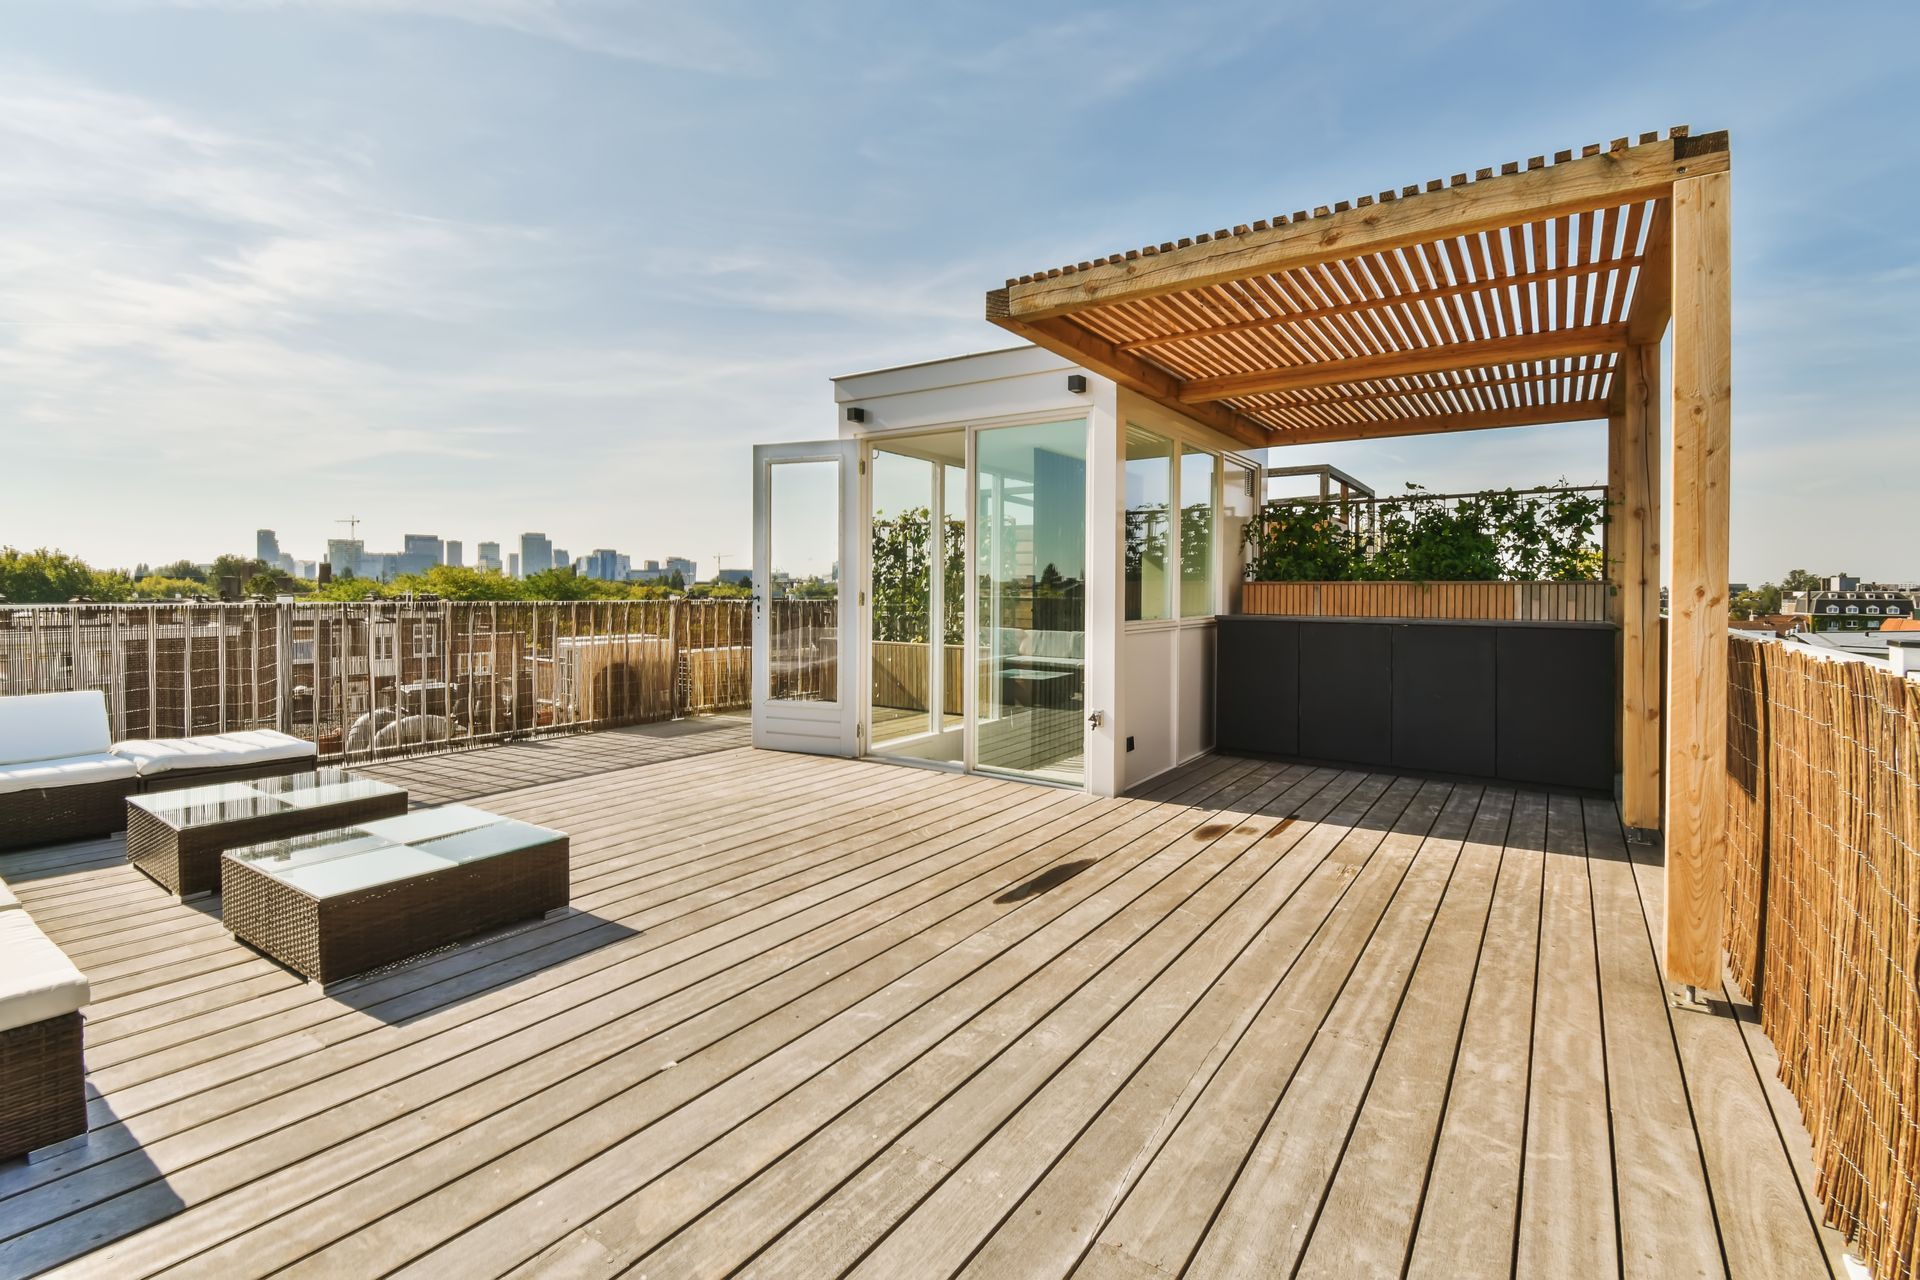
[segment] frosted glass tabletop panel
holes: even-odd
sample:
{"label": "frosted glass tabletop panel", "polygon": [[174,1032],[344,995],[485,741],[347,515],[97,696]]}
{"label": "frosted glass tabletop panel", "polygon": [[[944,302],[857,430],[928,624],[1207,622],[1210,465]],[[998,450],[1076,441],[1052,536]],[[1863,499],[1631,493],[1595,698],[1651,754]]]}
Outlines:
{"label": "frosted glass tabletop panel", "polygon": [[269,794],[247,783],[232,782],[206,786],[180,789],[130,797],[129,804],[152,814],[175,828],[238,821],[271,814],[288,812],[292,807],[283,798]]}
{"label": "frosted glass tabletop panel", "polygon": [[403,793],[403,789],[371,779],[355,777],[342,768],[330,767],[315,772],[184,788],[130,797],[129,803],[177,829],[221,824]]}
{"label": "frosted glass tabletop panel", "polygon": [[434,808],[422,809],[403,815],[361,824],[360,829],[397,843],[413,843],[505,821],[496,815],[465,805],[447,805]]}
{"label": "frosted glass tabletop panel", "polygon": [[390,846],[273,872],[276,879],[313,897],[323,899],[356,892],[450,868],[453,864],[430,853],[408,846]]}
{"label": "frosted glass tabletop panel", "polygon": [[282,871],[334,859],[397,847],[395,843],[356,828],[335,830],[265,842],[227,851],[226,856],[267,874],[277,875]]}
{"label": "frosted glass tabletop panel", "polygon": [[549,829],[510,819],[496,819],[491,824],[439,837],[413,841],[414,847],[454,863],[466,863],[520,850],[562,838],[561,834]]}

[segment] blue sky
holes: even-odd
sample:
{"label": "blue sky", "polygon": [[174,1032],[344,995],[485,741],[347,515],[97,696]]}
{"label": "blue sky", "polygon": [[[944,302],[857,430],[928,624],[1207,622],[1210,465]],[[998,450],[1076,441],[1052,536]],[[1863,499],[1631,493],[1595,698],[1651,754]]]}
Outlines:
{"label": "blue sky", "polygon": [[[746,563],[751,442],[833,435],[830,374],[1006,344],[979,316],[983,290],[1023,271],[1674,123],[1733,131],[1735,185],[1735,577],[1761,579],[1797,566],[1920,579],[1913,514],[1920,428],[1910,389],[1920,338],[1920,232],[1914,219],[1920,6],[1720,3],[1185,4],[652,4],[583,0],[13,0],[0,14],[0,543],[58,545],[105,564],[244,550],[263,523],[309,558],[350,514],[378,549],[429,530],[469,543],[542,528],[576,555],[596,546]],[[1316,450],[1384,488],[1412,479],[1443,487],[1603,478],[1603,428],[1555,427]]]}

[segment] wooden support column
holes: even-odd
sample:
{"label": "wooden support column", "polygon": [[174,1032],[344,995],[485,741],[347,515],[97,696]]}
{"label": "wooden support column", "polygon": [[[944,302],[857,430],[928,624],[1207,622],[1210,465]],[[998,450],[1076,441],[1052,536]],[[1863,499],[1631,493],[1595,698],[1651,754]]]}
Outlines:
{"label": "wooden support column", "polygon": [[1663,771],[1660,600],[1661,571],[1660,348],[1656,342],[1627,348],[1620,365],[1623,390],[1620,412],[1610,423],[1618,437],[1621,491],[1615,511],[1615,545],[1621,558],[1619,596],[1622,664],[1621,675],[1622,819],[1628,828],[1652,830],[1660,826]]}
{"label": "wooden support column", "polygon": [[1673,383],[1672,527],[1667,706],[1670,752],[1666,773],[1665,902],[1664,961],[1668,981],[1712,988],[1722,975],[1724,834],[1726,821],[1726,725],[1728,694],[1728,616],[1730,395],[1730,175],[1718,172],[1675,182],[1672,222]]}
{"label": "wooden support column", "polygon": [[1619,541],[1623,523],[1620,508],[1625,486],[1625,413],[1617,406],[1622,398],[1619,389],[1626,373],[1623,368],[1615,373],[1615,392],[1609,412],[1608,429],[1607,496],[1608,506],[1602,532],[1604,576],[1608,589],[1607,616],[1615,628],[1613,675],[1616,704],[1613,751],[1615,773],[1621,772],[1624,756],[1624,650],[1621,632],[1624,607],[1624,558]]}

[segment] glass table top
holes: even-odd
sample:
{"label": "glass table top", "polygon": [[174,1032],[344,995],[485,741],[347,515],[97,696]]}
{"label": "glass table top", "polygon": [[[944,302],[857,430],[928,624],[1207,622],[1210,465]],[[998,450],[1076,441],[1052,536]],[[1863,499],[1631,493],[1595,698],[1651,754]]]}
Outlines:
{"label": "glass table top", "polygon": [[318,899],[343,895],[517,851],[563,838],[559,832],[461,805],[449,805],[327,832],[262,843],[226,851],[225,856]]}
{"label": "glass table top", "polygon": [[404,789],[368,778],[356,777],[340,767],[326,767],[307,773],[185,788],[130,797],[128,802],[178,829],[229,823],[389,795],[404,794]]}

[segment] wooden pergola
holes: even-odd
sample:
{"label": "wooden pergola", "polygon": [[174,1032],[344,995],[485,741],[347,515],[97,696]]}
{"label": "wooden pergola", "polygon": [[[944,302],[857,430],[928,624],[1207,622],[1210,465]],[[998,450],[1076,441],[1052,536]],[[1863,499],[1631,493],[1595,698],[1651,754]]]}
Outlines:
{"label": "wooden pergola", "polygon": [[[1721,978],[1721,847],[1725,820],[1730,383],[1729,136],[1679,128],[1461,174],[1010,279],[987,295],[987,319],[1252,447],[1595,420],[1609,422],[1609,482],[1615,502],[1607,549],[1622,640],[1621,716],[1622,818],[1635,829],[1664,828],[1667,874],[1664,962],[1672,982],[1713,987]],[[1660,348],[1671,324],[1674,340],[1668,682],[1661,690]],[[1663,705],[1669,742],[1662,757]]]}

